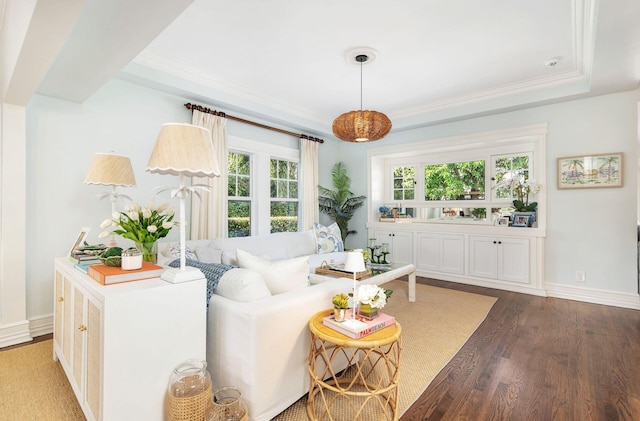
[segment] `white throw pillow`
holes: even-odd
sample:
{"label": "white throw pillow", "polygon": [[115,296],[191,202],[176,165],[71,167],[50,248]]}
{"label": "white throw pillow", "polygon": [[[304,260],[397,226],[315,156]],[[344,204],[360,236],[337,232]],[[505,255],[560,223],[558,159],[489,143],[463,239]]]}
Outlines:
{"label": "white throw pillow", "polygon": [[341,236],[341,231],[336,222],[326,227],[314,221],[314,229],[317,245],[317,253],[319,254],[344,251],[344,245]]}
{"label": "white throw pillow", "polygon": [[[175,243],[170,245],[169,252],[169,256],[175,258],[180,258],[180,245],[179,243]],[[197,256],[191,248],[187,246],[185,246],[185,259],[194,260],[198,260]]]}
{"label": "white throw pillow", "polygon": [[199,261],[203,263],[214,263],[218,264],[222,263],[222,250],[218,249],[214,249],[210,247],[204,246],[199,246],[195,248],[195,253]]}
{"label": "white throw pillow", "polygon": [[226,265],[237,266],[238,266],[237,260],[235,256],[231,253],[227,251],[223,250],[221,256],[221,263]]}
{"label": "white throw pillow", "polygon": [[271,294],[278,294],[299,288],[306,287],[308,283],[309,268],[308,267],[308,256],[302,256],[296,258],[271,262],[241,249],[237,249],[236,254],[239,267],[256,271],[262,275]]}
{"label": "white throw pillow", "polygon": [[265,283],[264,279],[260,273],[248,269],[234,268],[225,272],[220,278],[215,291],[215,294],[240,302],[249,302],[271,296],[271,294]]}

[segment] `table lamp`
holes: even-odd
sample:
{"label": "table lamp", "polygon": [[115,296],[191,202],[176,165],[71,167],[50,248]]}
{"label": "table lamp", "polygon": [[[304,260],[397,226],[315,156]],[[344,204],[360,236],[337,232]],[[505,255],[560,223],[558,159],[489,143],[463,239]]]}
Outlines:
{"label": "table lamp", "polygon": [[362,328],[361,327],[367,324],[356,319],[357,305],[357,291],[356,274],[366,270],[363,254],[358,251],[347,252],[347,255],[344,267],[345,271],[353,273],[353,295],[352,318],[342,323],[354,329]]}
{"label": "table lamp", "polygon": [[[131,200],[129,196],[118,194],[116,190],[116,186],[131,187],[136,187],[136,182],[132,167],[131,162],[129,157],[117,155],[110,153],[95,153],[84,181],[83,184],[95,184],[99,185],[112,186],[112,192],[99,195],[100,200],[109,196],[111,203],[111,218],[116,211],[116,202],[119,197],[124,197]],[[108,246],[116,246],[113,233]]]}
{"label": "table lamp", "polygon": [[213,147],[210,130],[202,127],[181,123],[167,123],[162,126],[147,166],[146,171],[152,173],[175,175],[179,176],[179,188],[171,191],[171,196],[179,198],[180,258],[180,268],[168,268],[160,278],[168,282],[177,283],[194,280],[204,276],[199,269],[192,267],[186,267],[185,246],[186,239],[185,200],[188,193],[192,192],[197,194],[196,189],[208,190],[208,186],[200,185],[185,186],[184,180],[185,176],[212,177],[221,175]]}

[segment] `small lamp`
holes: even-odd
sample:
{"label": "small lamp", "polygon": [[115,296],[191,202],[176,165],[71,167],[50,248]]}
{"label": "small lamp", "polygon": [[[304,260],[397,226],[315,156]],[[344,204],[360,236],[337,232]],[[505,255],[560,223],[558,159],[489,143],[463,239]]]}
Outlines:
{"label": "small lamp", "polygon": [[178,123],[167,123],[162,126],[147,166],[146,171],[152,173],[175,175],[179,176],[179,188],[171,191],[171,196],[179,198],[180,223],[180,269],[170,268],[163,273],[161,277],[165,281],[176,283],[194,280],[203,277],[202,273],[196,267],[186,267],[185,246],[186,237],[185,198],[189,192],[194,192],[198,188],[207,190],[207,186],[195,185],[185,187],[184,176],[212,177],[221,175],[215,154],[209,129],[193,125]]}
{"label": "small lamp", "polygon": [[367,324],[355,319],[356,314],[357,294],[356,274],[366,270],[363,254],[357,250],[352,252],[347,252],[347,255],[344,267],[345,271],[353,273],[353,299],[352,318],[343,323],[355,329],[357,329]]}
{"label": "small lamp", "polygon": [[[129,157],[117,155],[109,153],[95,153],[84,181],[83,184],[92,184],[112,186],[112,192],[99,195],[100,199],[109,197],[111,201],[111,214],[113,215],[116,211],[116,202],[119,197],[124,197],[131,200],[129,196],[117,194],[116,186],[131,187],[136,187],[136,182],[132,167],[131,162]],[[108,245],[113,246],[116,244],[112,234],[111,240]]]}

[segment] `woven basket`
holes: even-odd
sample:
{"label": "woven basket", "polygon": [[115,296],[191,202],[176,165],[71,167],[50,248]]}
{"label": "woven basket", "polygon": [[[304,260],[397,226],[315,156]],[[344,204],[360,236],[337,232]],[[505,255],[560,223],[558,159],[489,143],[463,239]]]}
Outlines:
{"label": "woven basket", "polygon": [[175,396],[170,393],[167,393],[167,421],[204,421],[208,410],[211,405],[212,393],[211,384],[209,383],[207,387],[199,393],[192,395],[193,396],[179,397]]}

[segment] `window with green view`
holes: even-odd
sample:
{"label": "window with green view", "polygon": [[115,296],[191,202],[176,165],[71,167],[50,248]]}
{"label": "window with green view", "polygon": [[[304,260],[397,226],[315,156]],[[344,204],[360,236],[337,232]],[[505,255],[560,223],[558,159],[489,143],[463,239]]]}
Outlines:
{"label": "window with green view", "polygon": [[426,165],[424,173],[425,185],[425,200],[432,201],[485,200],[485,161],[483,160],[458,162],[430,165]]}
{"label": "window with green view", "polygon": [[251,236],[251,173],[250,156],[247,154],[228,152],[228,229],[230,237]]}
{"label": "window with green view", "polygon": [[400,166],[393,168],[393,200],[415,200],[415,166]]}
{"label": "window with green view", "polygon": [[271,159],[270,164],[270,232],[294,232],[298,230],[298,164],[287,160]]}

